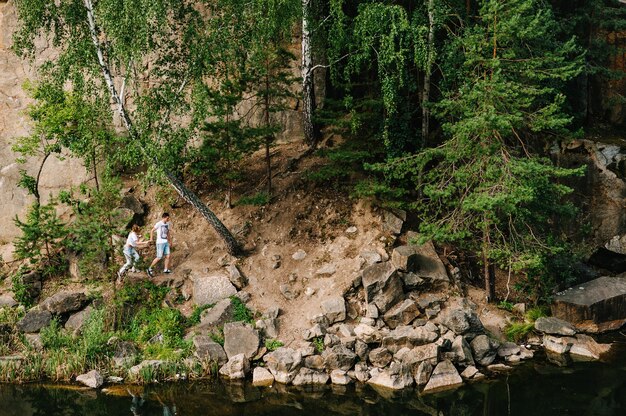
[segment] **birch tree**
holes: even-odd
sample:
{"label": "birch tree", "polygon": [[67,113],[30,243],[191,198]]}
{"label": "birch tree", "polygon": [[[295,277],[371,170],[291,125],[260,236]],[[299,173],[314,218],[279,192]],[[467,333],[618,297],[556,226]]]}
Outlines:
{"label": "birch tree", "polygon": [[111,102],[112,119],[117,118],[127,133],[127,141],[122,149],[117,149],[120,159],[130,165],[144,165],[148,167],[148,178],[163,180],[168,183],[209,222],[224,242],[229,252],[234,254],[239,251],[239,244],[221,221],[180,178],[184,152],[199,133],[199,126],[185,118],[192,104],[187,95],[195,84],[204,82],[211,60],[211,45],[203,30],[205,23],[194,2],[182,0],[167,1],[163,0],[62,0],[54,2],[43,0],[16,0],[16,7],[21,25],[15,36],[14,49],[21,56],[33,56],[36,52],[34,42],[37,37],[47,38],[59,51],[59,57],[43,65],[41,75],[62,85],[70,85],[73,91],[86,97],[104,97]]}

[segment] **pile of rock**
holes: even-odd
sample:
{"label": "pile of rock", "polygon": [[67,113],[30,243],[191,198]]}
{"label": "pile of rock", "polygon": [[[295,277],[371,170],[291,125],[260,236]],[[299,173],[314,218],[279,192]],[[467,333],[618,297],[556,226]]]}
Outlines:
{"label": "pile of rock", "polygon": [[559,356],[568,355],[573,359],[592,360],[598,360],[611,349],[611,344],[599,344],[590,336],[583,334],[579,334],[576,328],[570,323],[555,317],[546,317],[537,319],[535,323],[535,329],[543,334],[542,343],[544,348],[548,354],[561,355]]}

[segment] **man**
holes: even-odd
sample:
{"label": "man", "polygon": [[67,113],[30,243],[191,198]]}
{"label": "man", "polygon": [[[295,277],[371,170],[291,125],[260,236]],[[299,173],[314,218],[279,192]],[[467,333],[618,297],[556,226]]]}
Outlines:
{"label": "man", "polygon": [[153,261],[148,269],[148,274],[150,277],[154,277],[154,272],[153,268],[164,256],[164,273],[170,273],[169,264],[170,253],[172,246],[170,217],[168,213],[162,213],[162,220],[155,224],[150,234],[150,241],[152,241],[155,233],[156,233],[156,257]]}

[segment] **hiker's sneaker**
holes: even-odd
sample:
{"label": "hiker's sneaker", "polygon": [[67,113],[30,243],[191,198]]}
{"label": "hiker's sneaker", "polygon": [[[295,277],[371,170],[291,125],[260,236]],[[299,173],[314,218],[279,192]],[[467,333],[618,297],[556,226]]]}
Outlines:
{"label": "hiker's sneaker", "polygon": [[154,277],[154,272],[152,268],[148,268],[147,271],[147,275],[148,273],[149,277]]}
{"label": "hiker's sneaker", "polygon": [[169,274],[173,272],[169,269],[165,269],[164,272],[165,274]]}

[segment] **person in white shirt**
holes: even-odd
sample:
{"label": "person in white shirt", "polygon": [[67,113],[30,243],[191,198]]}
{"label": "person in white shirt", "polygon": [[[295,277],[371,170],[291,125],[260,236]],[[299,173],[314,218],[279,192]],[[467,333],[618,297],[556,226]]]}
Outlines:
{"label": "person in white shirt", "polygon": [[152,241],[154,235],[156,232],[156,257],[152,262],[147,272],[150,277],[154,277],[154,272],[153,267],[164,257],[164,273],[171,273],[169,266],[169,262],[171,247],[172,249],[171,226],[170,217],[168,213],[162,213],[162,220],[155,224],[150,234],[150,241]]}
{"label": "person in white shirt", "polygon": [[134,224],[129,234],[126,242],[123,249],[123,253],[126,260],[126,262],[120,269],[117,274],[120,280],[126,272],[128,268],[132,267],[134,270],[134,266],[138,261],[140,257],[136,249],[146,247],[149,243],[149,241],[142,241],[139,236],[140,234],[140,227],[136,224]]}

